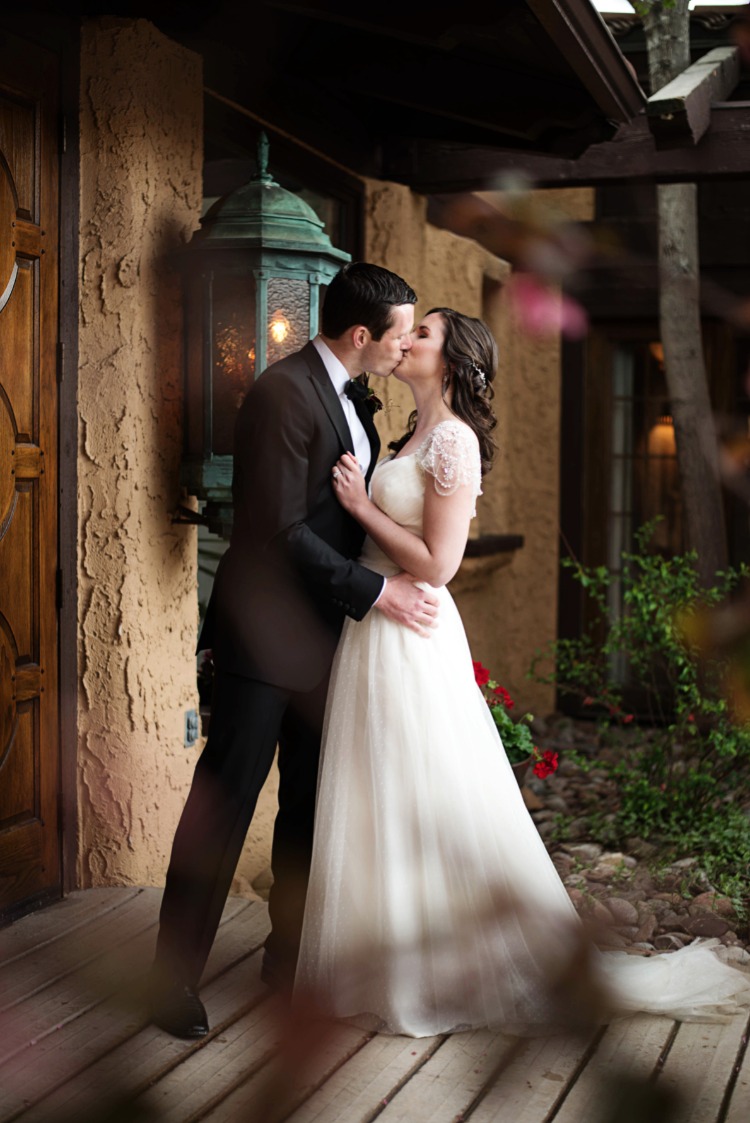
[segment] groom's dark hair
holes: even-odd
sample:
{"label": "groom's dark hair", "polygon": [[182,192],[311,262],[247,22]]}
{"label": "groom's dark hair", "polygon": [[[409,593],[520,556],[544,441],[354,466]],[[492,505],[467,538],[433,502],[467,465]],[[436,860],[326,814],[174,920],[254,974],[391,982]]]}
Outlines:
{"label": "groom's dark hair", "polygon": [[321,318],[321,330],[324,336],[333,339],[339,339],[347,329],[357,325],[363,325],[368,328],[374,340],[380,340],[392,322],[392,310],[394,306],[416,303],[417,297],[412,289],[402,278],[386,269],[370,263],[356,262],[344,266],[332,280],[326,292]]}

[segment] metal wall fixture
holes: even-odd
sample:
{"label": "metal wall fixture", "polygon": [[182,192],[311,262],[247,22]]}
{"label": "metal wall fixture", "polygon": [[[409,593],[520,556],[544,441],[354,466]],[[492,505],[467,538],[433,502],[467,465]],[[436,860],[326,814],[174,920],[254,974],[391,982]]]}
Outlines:
{"label": "metal wall fixture", "polygon": [[262,133],[258,145],[258,170],[254,179],[216,202],[201,220],[201,226],[182,255],[186,302],[185,443],[181,482],[187,493],[205,502],[200,515],[181,507],[179,520],[205,523],[213,532],[229,538],[232,520],[233,433],[236,415],[253,380],[270,364],[301,347],[318,332],[321,291],[351,255],[334,247],[312,207],[277,183],[268,170],[268,139]]}

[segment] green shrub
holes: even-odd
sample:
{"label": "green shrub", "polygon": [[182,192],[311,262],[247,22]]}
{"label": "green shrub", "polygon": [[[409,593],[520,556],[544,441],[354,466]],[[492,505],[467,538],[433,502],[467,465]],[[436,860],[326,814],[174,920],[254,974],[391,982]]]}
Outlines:
{"label": "green shrub", "polygon": [[[734,722],[721,687],[727,672],[726,659],[702,659],[688,639],[690,617],[726,600],[741,579],[749,575],[746,566],[720,573],[713,588],[701,588],[692,552],[668,559],[647,550],[653,523],[637,532],[635,552],[623,554],[621,580],[622,614],[613,620],[608,612],[608,591],[616,577],[605,567],[587,567],[565,560],[592,602],[592,624],[580,639],[561,639],[534,662],[531,673],[541,682],[556,684],[562,692],[579,698],[585,709],[598,718],[604,744],[611,746],[596,765],[607,770],[617,790],[614,817],[589,816],[591,836],[609,844],[634,835],[702,856],[704,868],[710,865],[716,878],[723,868],[737,896],[737,876],[746,888],[750,880],[750,818],[741,807],[741,798],[750,799],[750,726]],[[613,679],[612,664],[624,654],[627,658],[629,685],[643,701],[637,716],[623,708],[623,687]],[[551,658],[555,669],[545,673],[539,668]]]}

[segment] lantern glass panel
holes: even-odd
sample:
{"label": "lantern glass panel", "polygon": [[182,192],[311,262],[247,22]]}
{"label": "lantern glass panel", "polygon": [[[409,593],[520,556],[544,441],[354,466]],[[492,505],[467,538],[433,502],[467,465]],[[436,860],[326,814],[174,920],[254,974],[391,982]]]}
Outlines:
{"label": "lantern glass panel", "polygon": [[267,361],[270,364],[303,347],[310,337],[310,286],[305,280],[287,277],[274,277],[269,279],[267,300],[268,320]]}
{"label": "lantern glass panel", "polygon": [[250,275],[218,274],[213,280],[213,397],[212,452],[216,455],[230,455],[233,450],[233,437],[236,415],[254,378],[256,357],[256,280]]}

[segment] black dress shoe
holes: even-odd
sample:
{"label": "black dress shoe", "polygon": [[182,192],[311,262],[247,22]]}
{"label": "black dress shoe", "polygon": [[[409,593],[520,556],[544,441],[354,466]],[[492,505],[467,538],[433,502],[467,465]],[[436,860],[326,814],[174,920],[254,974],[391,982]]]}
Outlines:
{"label": "black dress shoe", "polygon": [[152,1023],[174,1036],[186,1039],[196,1039],[205,1036],[209,1030],[206,1010],[197,993],[191,987],[180,984],[174,984],[168,987],[160,988],[152,1000],[150,1012]]}

